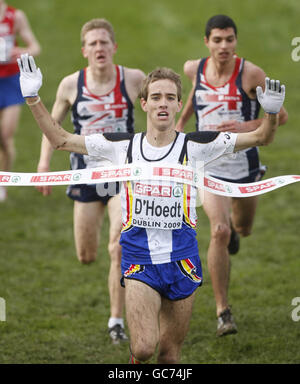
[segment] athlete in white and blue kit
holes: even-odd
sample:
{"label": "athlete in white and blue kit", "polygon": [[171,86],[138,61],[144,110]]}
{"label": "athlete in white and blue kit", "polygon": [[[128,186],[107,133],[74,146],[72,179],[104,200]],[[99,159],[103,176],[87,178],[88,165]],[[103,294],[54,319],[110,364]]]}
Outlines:
{"label": "athlete in white and blue kit", "polygon": [[[202,275],[195,230],[196,216],[185,207],[194,207],[193,202],[187,203],[188,192],[186,188],[178,203],[174,189],[178,187],[169,182],[170,193],[160,195],[160,204],[164,212],[173,212],[162,217],[161,211],[154,208],[156,204],[155,199],[142,194],[141,182],[127,183],[127,187],[122,190],[123,230],[121,235],[122,255],[122,271],[125,283],[126,316],[130,334],[131,362],[135,363],[149,360],[154,354],[159,344],[158,363],[179,363],[181,347],[188,330],[196,288],[202,284]],[[54,148],[108,159],[115,164],[124,164],[125,162],[146,163],[154,162],[162,166],[167,163],[195,165],[198,160],[207,163],[220,157],[254,145],[266,145],[272,141],[278,125],[278,114],[284,99],[284,87],[277,81],[266,79],[265,93],[258,87],[258,98],[266,112],[262,123],[255,131],[241,134],[210,132],[196,132],[187,135],[175,132],[175,117],[182,107],[180,76],[166,68],[159,68],[150,73],[145,79],[141,93],[141,106],[147,115],[147,134],[99,134],[84,137],[68,133],[58,123],[53,120],[38,96],[42,81],[40,70],[36,68],[33,57],[23,56],[19,62],[21,70],[21,86],[22,92],[38,124]],[[152,227],[152,222],[175,223],[177,229],[157,229]],[[140,215],[141,209],[148,205],[148,215],[143,221]],[[193,200],[197,191],[193,190],[189,195],[189,199]],[[139,198],[142,204],[136,204]]]}

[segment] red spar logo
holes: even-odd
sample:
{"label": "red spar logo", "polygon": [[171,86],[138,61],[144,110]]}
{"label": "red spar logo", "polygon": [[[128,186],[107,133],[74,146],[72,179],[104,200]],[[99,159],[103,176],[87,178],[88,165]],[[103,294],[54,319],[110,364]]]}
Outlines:
{"label": "red spar logo", "polygon": [[172,178],[177,178],[184,179],[192,181],[193,179],[193,172],[188,170],[179,169],[166,167],[155,167],[153,170],[153,175],[158,176],[166,176]]}
{"label": "red spar logo", "polygon": [[152,185],[143,184],[139,183],[135,183],[135,193],[139,195],[149,196],[162,197],[171,197],[172,190],[172,186]]}
{"label": "red spar logo", "polygon": [[210,180],[209,179],[205,177],[204,180],[204,186],[206,186],[211,189],[225,192],[225,189],[223,184]]}
{"label": "red spar logo", "polygon": [[92,173],[92,179],[114,178],[115,178],[132,176],[131,175],[131,170],[130,168],[127,168],[123,169],[105,170],[96,171]]}
{"label": "red spar logo", "polygon": [[251,186],[239,187],[240,192],[243,193],[250,193],[260,191],[271,188],[272,187],[276,186],[275,182],[273,181],[268,181],[270,182],[261,183],[257,185],[253,186]]}
{"label": "red spar logo", "polygon": [[0,175],[0,182],[9,182],[10,180],[10,176],[6,175]]}
{"label": "red spar logo", "polygon": [[52,175],[36,176],[32,176],[30,182],[46,182],[44,183],[51,182],[60,182],[71,181],[71,174],[62,174],[60,175]]}

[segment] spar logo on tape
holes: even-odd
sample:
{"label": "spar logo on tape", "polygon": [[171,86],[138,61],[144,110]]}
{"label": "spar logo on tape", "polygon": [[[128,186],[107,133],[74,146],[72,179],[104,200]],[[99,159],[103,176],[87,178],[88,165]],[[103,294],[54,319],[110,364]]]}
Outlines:
{"label": "spar logo on tape", "polygon": [[[94,184],[98,179],[100,183],[110,182],[114,181],[146,180],[148,185],[153,180],[161,180],[174,183],[185,184],[205,189],[215,194],[234,197],[246,197],[252,195],[258,195],[270,192],[278,188],[300,181],[300,175],[283,175],[262,181],[246,184],[242,184],[223,181],[207,175],[200,174],[198,170],[204,168],[197,164],[197,168],[193,168],[177,164],[173,166],[168,164],[161,166],[146,165],[133,166],[129,165],[88,169],[72,171],[73,170],[45,173],[20,173],[0,172],[0,185],[7,186],[59,185],[65,185],[85,183],[89,183]],[[182,191],[178,189],[173,189],[172,193],[172,197],[180,197]],[[145,197],[160,198],[155,192],[151,191]],[[167,196],[168,192],[164,191],[161,194]],[[201,186],[198,185],[201,181]]]}
{"label": "spar logo on tape", "polygon": [[67,174],[41,175],[32,176],[30,180],[30,182],[34,182],[33,183],[37,182],[41,183],[56,182],[67,182],[72,180],[72,174],[69,173]]}
{"label": "spar logo on tape", "polygon": [[206,177],[205,176],[204,182],[204,186],[205,186],[213,190],[219,191],[226,192],[226,191],[225,187],[223,183],[214,181],[209,179]]}
{"label": "spar logo on tape", "polygon": [[154,167],[153,170],[153,175],[156,176],[163,176],[173,178],[178,178],[193,181],[194,179],[193,171],[182,169],[167,167]]}
{"label": "spar logo on tape", "polygon": [[73,175],[73,180],[75,181],[79,181],[81,179],[82,175],[79,173],[77,173]]}
{"label": "spar logo on tape", "polygon": [[11,175],[0,175],[0,182],[7,183],[7,182],[11,182],[16,184],[20,182],[21,181],[21,177],[17,175],[9,176]]}
{"label": "spar logo on tape", "polygon": [[18,183],[20,182],[21,178],[20,176],[13,176],[11,180],[12,182],[17,184]]}
{"label": "spar logo on tape", "polygon": [[273,179],[272,181],[264,182],[257,184],[253,186],[248,186],[242,187],[244,186],[239,186],[239,189],[241,193],[251,193],[266,190],[276,186],[276,183]]}
{"label": "spar logo on tape", "polygon": [[0,182],[4,182],[2,183],[9,182],[11,178],[11,176],[9,175],[0,175]]}
{"label": "spar logo on tape", "polygon": [[131,176],[131,169],[129,168],[120,168],[118,169],[105,169],[97,171],[94,171],[92,174],[92,179],[95,180],[95,179],[114,178],[127,177]]}

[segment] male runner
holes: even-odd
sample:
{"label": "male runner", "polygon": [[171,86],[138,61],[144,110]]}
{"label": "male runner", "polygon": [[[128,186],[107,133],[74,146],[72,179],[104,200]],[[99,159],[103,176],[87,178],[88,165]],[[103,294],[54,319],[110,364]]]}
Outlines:
{"label": "male runner", "polygon": [[[12,168],[15,156],[14,134],[18,125],[21,110],[21,106],[24,102],[23,98],[20,91],[19,78],[19,71],[16,59],[23,53],[27,52],[34,56],[39,54],[40,50],[39,44],[32,31],[26,16],[24,12],[7,5],[5,1],[0,0],[0,169],[9,172]],[[5,187],[0,186],[0,202],[6,201],[7,193]],[[16,41],[16,37],[20,37],[25,44],[25,47],[18,47]]]}
{"label": "male runner", "polygon": [[[153,356],[158,345],[158,363],[179,363],[181,347],[188,330],[196,288],[202,284],[202,274],[195,229],[196,221],[196,189],[184,186],[180,195],[173,193],[181,186],[171,181],[167,185],[170,190],[170,194],[155,196],[140,193],[139,182],[128,182],[122,190],[123,229],[120,242],[122,246],[122,273],[125,281],[126,315],[130,334],[131,362],[147,361]],[[147,164],[155,163],[159,166],[169,163],[188,165],[195,167],[198,161],[208,163],[222,156],[256,145],[266,145],[272,141],[278,125],[278,113],[284,100],[285,88],[277,81],[266,79],[266,85],[264,94],[261,87],[257,88],[258,99],[266,112],[261,124],[255,131],[242,134],[213,132],[198,132],[186,134],[175,132],[175,117],[182,105],[180,77],[170,69],[158,68],[146,77],[141,93],[141,106],[147,115],[147,133],[132,134],[108,133],[85,136],[73,135],[63,129],[49,114],[38,95],[42,82],[41,71],[37,69],[33,58],[23,55],[19,61],[21,72],[21,90],[39,126],[54,148],[108,159],[114,164],[136,163]],[[154,229],[151,222],[159,224],[170,223],[175,224],[177,229]],[[138,205],[142,207],[154,207],[148,211],[147,220],[141,220],[141,209],[135,209]],[[158,204],[165,217],[155,213]],[[148,188],[157,184],[149,181]]]}
{"label": "male runner", "polygon": [[[138,95],[145,74],[140,70],[127,68],[114,64],[113,59],[117,49],[113,27],[106,19],[92,19],[83,25],[81,32],[82,53],[89,63],[87,67],[64,78],[59,85],[55,102],[52,111],[52,117],[61,124],[70,109],[75,132],[79,135],[85,136],[96,133],[115,132],[134,132],[134,124],[133,105]],[[119,244],[121,225],[121,217],[120,198],[118,194],[118,185],[114,183],[107,185],[79,185],[69,186],[67,194],[74,202],[74,233],[77,256],[80,262],[87,264],[93,262],[96,258],[105,211],[107,207],[110,224],[108,249],[111,261],[108,281],[111,315],[108,323],[109,333],[114,344],[127,340],[124,330],[123,316],[124,300],[124,293],[119,284],[120,276],[121,248]],[[71,153],[71,169],[79,169],[108,164],[105,160],[100,163],[94,159],[77,153]],[[43,136],[38,172],[48,172],[53,149],[47,139]],[[45,196],[51,194],[51,188],[46,186],[38,188]]]}
{"label": "male runner", "polygon": [[[176,126],[177,131],[183,132],[186,123],[194,112],[196,116],[196,131],[247,132],[254,130],[260,125],[262,120],[258,116],[260,106],[256,98],[256,86],[264,86],[265,74],[262,69],[250,62],[235,56],[237,41],[237,28],[232,19],[223,15],[218,15],[213,17],[207,22],[204,41],[211,55],[206,58],[187,61],[184,66],[184,72],[189,77],[193,84],[189,97]],[[204,191],[203,207],[210,221],[211,238],[208,251],[207,260],[216,302],[216,311],[218,320],[217,331],[217,337],[237,332],[237,328],[228,303],[228,294],[230,270],[230,259],[229,254],[236,254],[239,249],[239,236],[249,236],[252,228],[257,205],[258,197],[238,198],[230,198],[217,195]],[[205,170],[213,176],[231,182],[246,183],[260,180],[264,173],[264,168],[260,164],[257,147],[253,147],[238,152],[234,155],[221,159]],[[283,107],[279,114],[279,125],[284,124],[287,120],[287,114]]]}

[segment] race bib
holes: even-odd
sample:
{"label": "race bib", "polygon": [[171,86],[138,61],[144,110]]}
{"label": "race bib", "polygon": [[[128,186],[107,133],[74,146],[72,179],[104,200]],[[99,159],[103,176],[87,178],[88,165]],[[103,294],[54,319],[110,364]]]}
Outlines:
{"label": "race bib", "polygon": [[183,210],[183,188],[182,184],[176,183],[166,184],[144,181],[140,182],[135,182],[133,190],[132,221],[132,225],[144,228],[163,229],[165,230],[180,229],[182,226]]}
{"label": "race bib", "polygon": [[3,63],[7,63],[11,61],[11,52],[14,46],[14,36],[3,36],[5,37],[0,37],[0,63],[5,64]]}

